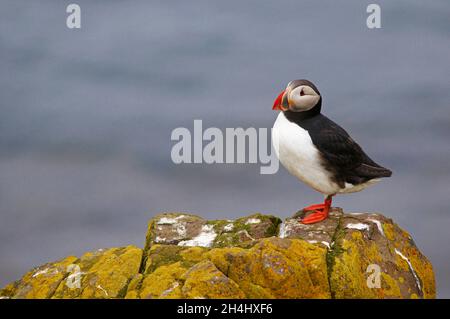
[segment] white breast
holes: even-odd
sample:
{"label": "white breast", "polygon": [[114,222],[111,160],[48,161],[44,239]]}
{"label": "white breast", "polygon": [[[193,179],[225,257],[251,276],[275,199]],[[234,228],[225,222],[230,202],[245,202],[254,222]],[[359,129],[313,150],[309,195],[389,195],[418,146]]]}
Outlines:
{"label": "white breast", "polygon": [[281,111],[274,124],[272,132],[272,141],[275,152],[280,161],[289,172],[314,189],[324,194],[329,195],[340,192],[340,187],[332,181],[330,173],[321,165],[321,160],[320,153],[314,145],[307,131],[296,124],[288,121]]}

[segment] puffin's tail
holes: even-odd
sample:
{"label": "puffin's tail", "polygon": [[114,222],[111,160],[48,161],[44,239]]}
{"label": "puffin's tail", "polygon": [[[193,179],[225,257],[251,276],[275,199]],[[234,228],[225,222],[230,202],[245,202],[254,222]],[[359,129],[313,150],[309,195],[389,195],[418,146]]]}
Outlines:
{"label": "puffin's tail", "polygon": [[356,170],[359,176],[363,176],[371,179],[376,178],[389,177],[392,175],[392,171],[386,168],[380,166],[378,167],[373,166],[365,164],[361,164]]}

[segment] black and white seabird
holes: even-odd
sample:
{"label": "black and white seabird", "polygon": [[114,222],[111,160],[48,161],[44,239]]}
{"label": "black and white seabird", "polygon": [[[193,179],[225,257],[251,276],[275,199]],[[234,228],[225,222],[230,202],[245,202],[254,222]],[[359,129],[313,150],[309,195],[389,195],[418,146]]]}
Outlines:
{"label": "black and white seabird", "polygon": [[383,177],[389,177],[393,172],[375,163],[349,135],[345,130],[325,116],[321,114],[322,98],[318,89],[313,83],[307,80],[294,80],[289,83],[284,91],[280,93],[273,105],[273,110],[281,110],[274,124],[272,132],[272,140],[275,152],[283,166],[293,175],[317,191],[325,195],[324,203],[304,207],[303,212],[312,212],[300,221],[305,224],[310,224],[322,221],[327,218],[332,202],[332,196],[337,194],[358,192],[373,184]]}

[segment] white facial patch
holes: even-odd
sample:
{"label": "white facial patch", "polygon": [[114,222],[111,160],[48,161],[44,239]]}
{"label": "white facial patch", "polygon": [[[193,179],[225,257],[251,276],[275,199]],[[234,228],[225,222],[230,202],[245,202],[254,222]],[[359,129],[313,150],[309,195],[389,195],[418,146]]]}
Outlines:
{"label": "white facial patch", "polygon": [[297,87],[289,92],[288,100],[289,104],[293,111],[305,111],[309,110],[315,106],[319,102],[320,97],[315,90],[308,86],[304,85]]}

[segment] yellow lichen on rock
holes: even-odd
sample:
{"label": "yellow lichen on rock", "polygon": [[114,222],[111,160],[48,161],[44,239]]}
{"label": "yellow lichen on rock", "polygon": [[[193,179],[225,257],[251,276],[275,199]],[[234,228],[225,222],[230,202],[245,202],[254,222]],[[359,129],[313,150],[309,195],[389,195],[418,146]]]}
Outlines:
{"label": "yellow lichen on rock", "polygon": [[224,248],[211,250],[208,254],[208,258],[215,263],[218,268],[237,283],[248,298],[330,298],[327,276],[326,259],[326,250],[320,247],[312,245],[304,241],[299,240],[281,239],[275,237],[262,240],[249,249]]}
{"label": "yellow lichen on rock", "polygon": [[434,298],[436,294],[433,269],[430,262],[420,252],[409,234],[390,220],[379,214],[343,214],[342,210],[334,208],[328,219],[321,223],[306,225],[299,223],[297,217],[289,218],[280,226],[278,217],[255,214],[232,221],[226,220],[208,221],[197,216],[184,213],[167,213],[159,215],[150,221],[144,249],[132,246],[88,252],[79,258],[71,257],[33,269],[17,281],[0,290],[0,298],[225,298]]}
{"label": "yellow lichen on rock", "polygon": [[147,260],[148,264],[146,273],[140,287],[140,294],[134,289],[129,289],[126,297],[155,298],[329,298],[330,294],[328,284],[326,262],[326,249],[310,244],[305,241],[275,238],[267,238],[260,241],[250,248],[229,247],[208,249],[199,247],[181,247],[166,245],[156,245],[151,248]]}
{"label": "yellow lichen on rock", "polygon": [[185,267],[181,266],[181,262],[177,262],[169,265],[163,265],[150,274],[146,276],[141,285],[140,290],[139,297],[147,299],[162,298],[182,298],[180,283],[181,279],[183,275],[187,270]]}
{"label": "yellow lichen on rock", "polygon": [[419,250],[416,246],[410,234],[402,229],[394,223],[390,226],[392,229],[393,252],[396,256],[396,260],[398,267],[409,273],[414,280],[416,289],[411,289],[409,298],[419,297],[422,298],[435,298],[436,294],[436,289],[433,269],[431,264],[428,260]]}
{"label": "yellow lichen on rock", "polygon": [[139,293],[143,277],[143,275],[139,273],[137,274],[135,274],[131,279],[128,285],[127,290],[125,297],[127,299],[138,299],[139,297]]}
{"label": "yellow lichen on rock", "polygon": [[[417,296],[424,298],[435,298],[434,276],[431,265],[427,259],[419,252],[408,233],[404,231],[395,224],[378,216],[384,222],[378,221],[380,227],[376,228],[366,222],[362,223],[354,217],[344,217],[337,231],[343,234],[336,241],[331,253],[333,257],[330,267],[330,282],[333,298],[410,298]],[[365,221],[374,221],[372,214]]]}
{"label": "yellow lichen on rock", "polygon": [[82,298],[117,298],[122,291],[127,288],[128,282],[132,276],[138,272],[142,255],[142,250],[136,247],[128,246],[129,247],[118,249],[111,249],[105,252],[101,258],[92,266],[86,274],[85,279],[87,283],[80,296]]}
{"label": "yellow lichen on rock", "polygon": [[361,254],[361,250],[358,246],[361,242],[358,243],[360,236],[351,235],[351,240],[343,239],[340,247],[339,248],[342,252],[334,257],[333,265],[328,265],[331,269],[330,281],[331,289],[335,298],[376,298],[377,290],[369,288],[367,284],[367,277],[366,272],[367,266],[371,263],[369,259]]}
{"label": "yellow lichen on rock", "polygon": [[305,241],[299,240],[295,240],[272,238],[255,246],[255,250],[253,258],[259,258],[260,262],[260,271],[253,274],[256,283],[261,286],[270,288],[273,295],[277,298],[330,298],[329,287],[327,278],[326,257],[326,249],[322,247],[313,245]]}
{"label": "yellow lichen on rock", "polygon": [[417,249],[408,249],[407,255],[408,255],[412,266],[418,277],[422,286],[423,298],[427,299],[436,297],[436,288],[435,283],[434,272],[432,266],[433,265],[424,258]]}
{"label": "yellow lichen on rock", "polygon": [[50,298],[68,273],[66,268],[77,261],[77,257],[70,256],[68,257],[56,262],[43,265],[32,270],[23,276],[21,280],[8,285],[0,294],[0,296],[4,296],[13,298],[38,299]]}
{"label": "yellow lichen on rock", "polygon": [[235,282],[219,270],[217,268],[210,260],[204,260],[193,266],[183,275],[184,284],[181,290],[184,296],[184,297],[197,299],[202,298],[213,298],[217,299],[228,298],[245,298],[246,296]]}
{"label": "yellow lichen on rock", "polygon": [[71,273],[71,276],[79,276],[79,283],[74,282],[70,284],[63,282],[59,285],[52,298],[118,298],[123,296],[130,280],[138,272],[142,256],[142,250],[133,246],[129,246],[121,248],[113,248],[105,250],[98,250],[94,252],[89,252],[83,255],[75,264],[78,273]]}

